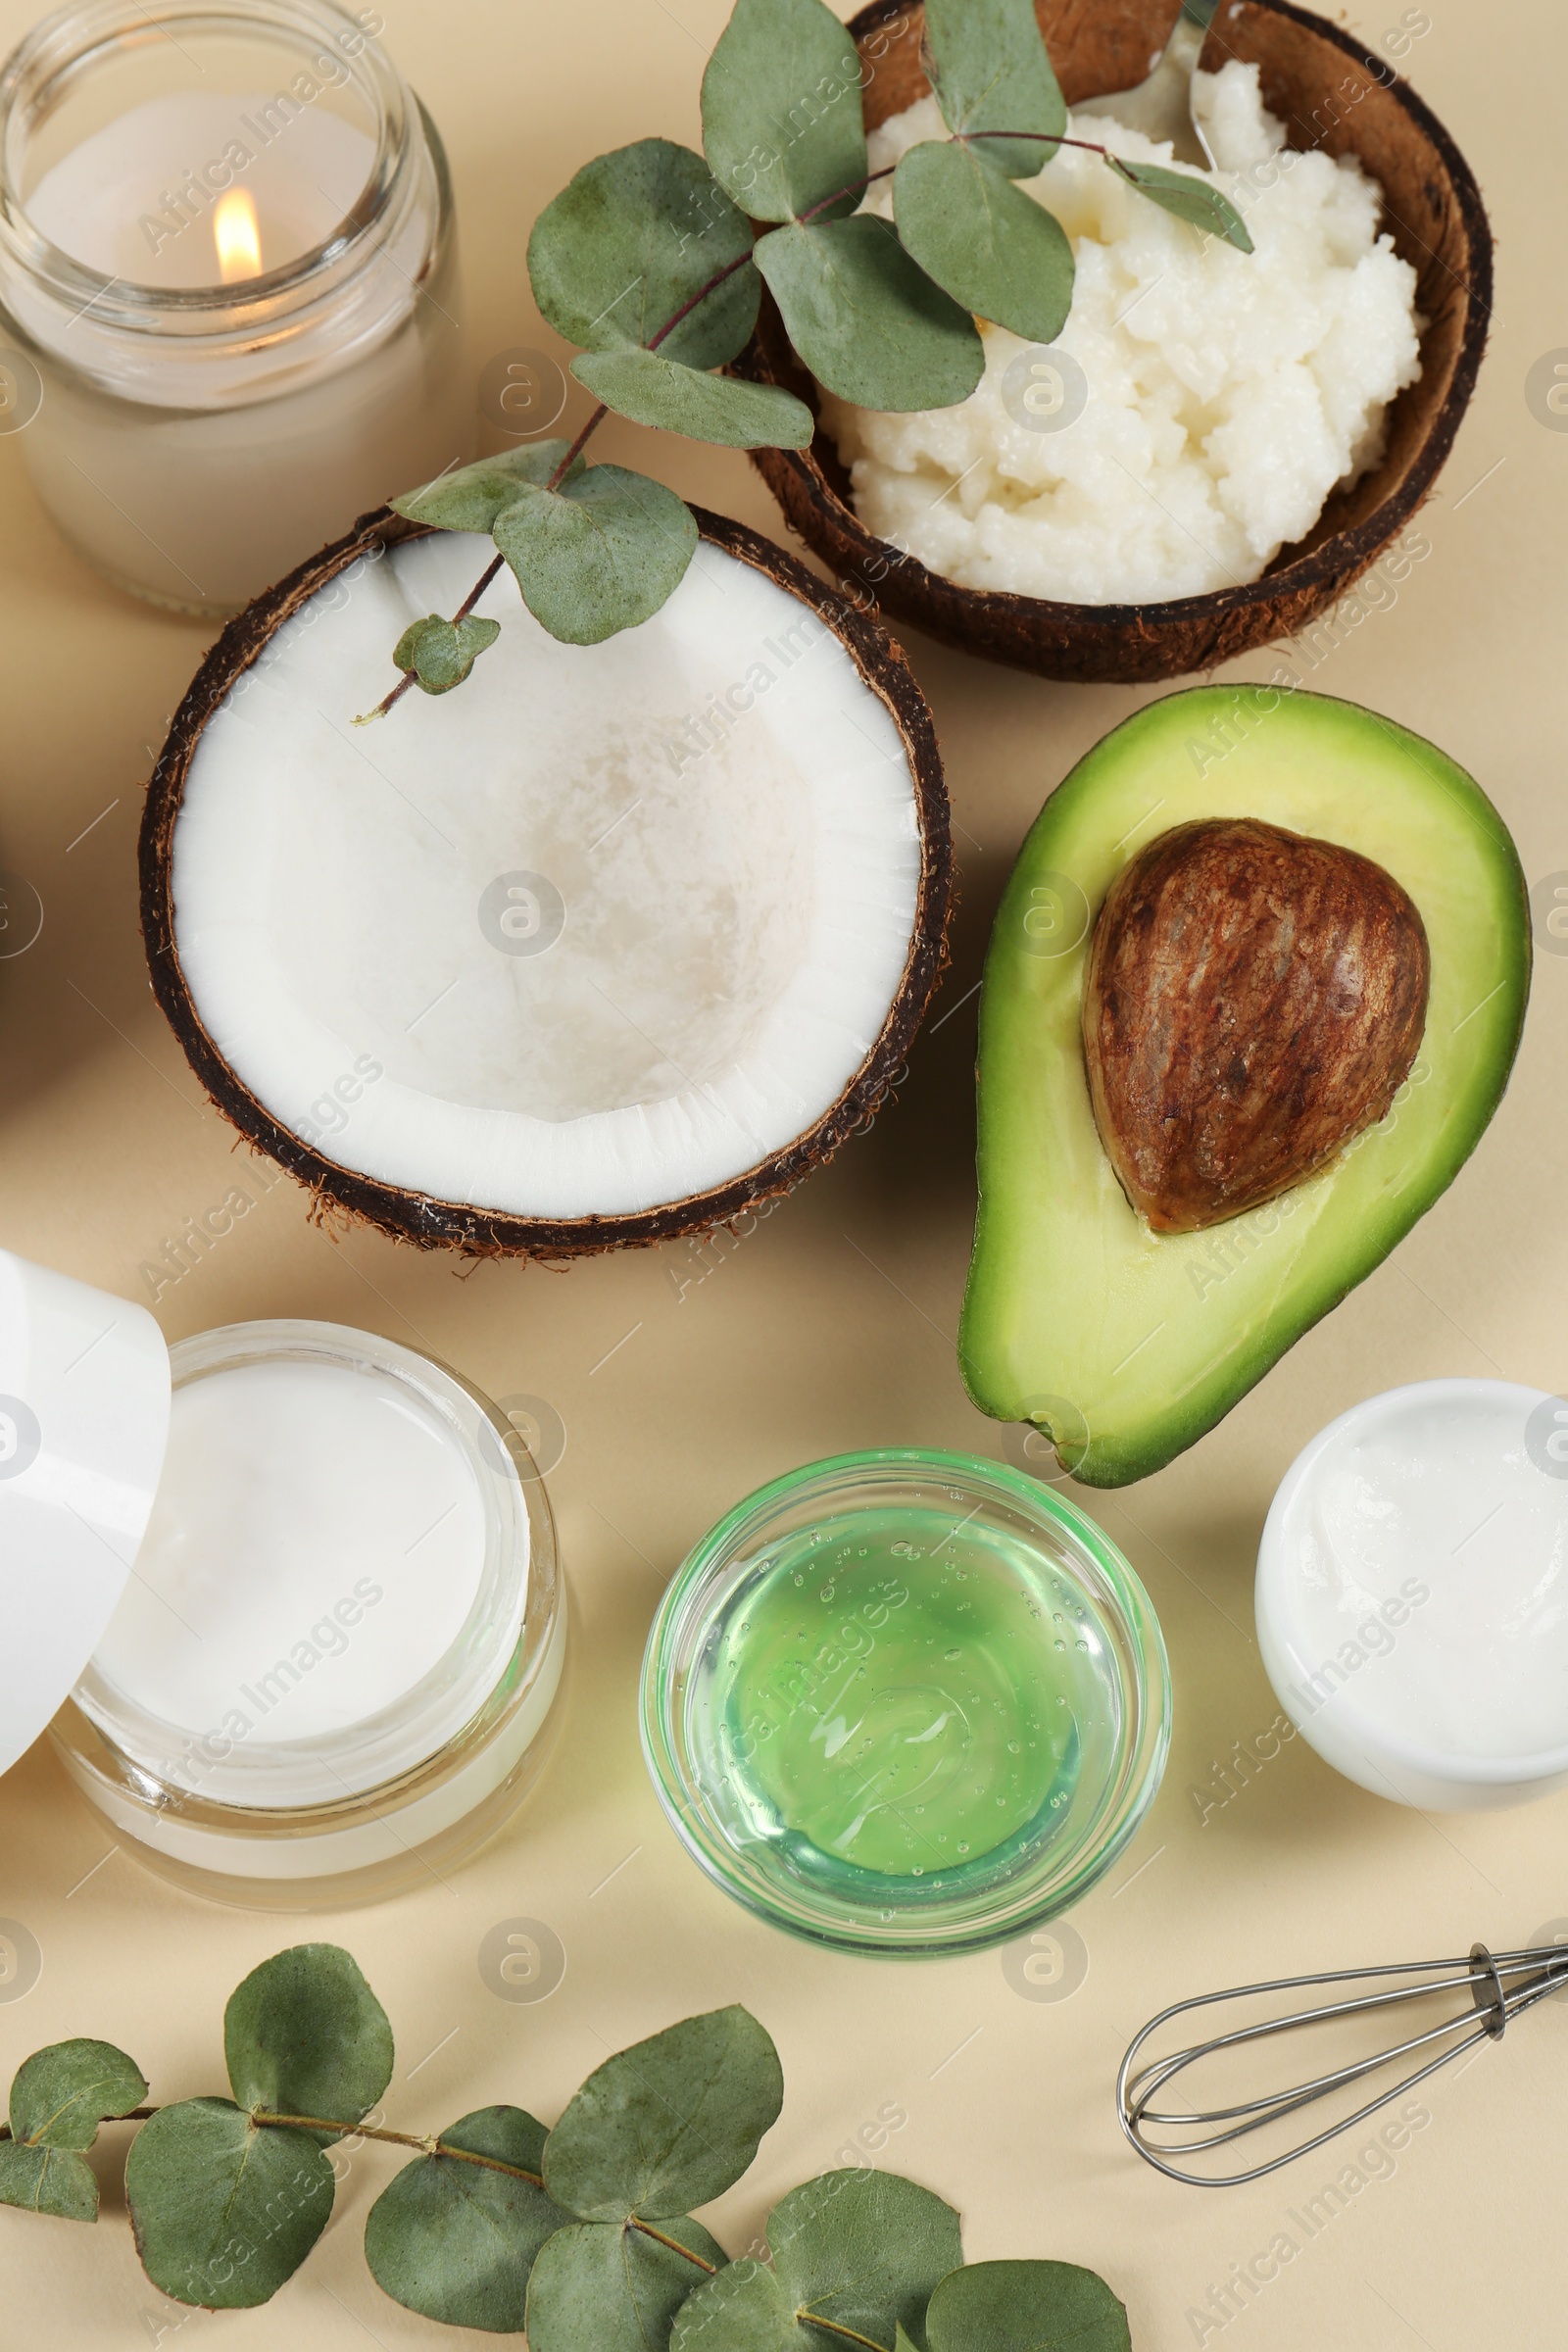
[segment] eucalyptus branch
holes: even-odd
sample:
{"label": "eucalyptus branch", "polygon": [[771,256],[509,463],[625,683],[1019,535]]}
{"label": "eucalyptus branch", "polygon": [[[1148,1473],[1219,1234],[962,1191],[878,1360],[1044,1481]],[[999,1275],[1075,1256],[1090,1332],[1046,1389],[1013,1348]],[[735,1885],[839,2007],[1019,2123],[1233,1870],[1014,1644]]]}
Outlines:
{"label": "eucalyptus branch", "polygon": [[[646,348],[656,351],[675,328],[751,259],[750,253],[738,257],[719,270],[664,322]],[[543,486],[550,493],[558,490],[610,411],[600,402]],[[454,628],[472,614],[477,605],[505,565],[506,558],[498,554],[454,614],[452,624]],[[375,708],[355,723],[364,723],[386,716],[419,681],[417,670],[411,666]]]}
{"label": "eucalyptus branch", "polygon": [[[543,487],[554,492],[567,475],[589,440],[609,412],[601,402],[596,408]],[[452,625],[454,629],[472,614],[483,596],[505,566],[506,558],[498,553],[453,616]],[[398,683],[367,716],[367,720],[385,716],[418,681],[417,671],[412,667],[405,671]]]}
{"label": "eucalyptus branch", "polygon": [[[739,2006],[689,2019],[604,2062],[550,2129],[516,2106],[485,2105],[433,2134],[353,2120],[379,2113],[395,2068],[392,2027],[350,1953],[310,1943],[264,1961],[230,1995],[221,2033],[231,2093],[149,2106],[146,2076],[124,2052],[99,2040],[58,2042],[24,2060],[10,2086],[8,2126],[0,2127],[0,2205],[89,2223],[99,2218],[99,2180],[84,2159],[104,2123],[133,2123],[123,2181],[136,2250],[153,2284],[190,2308],[249,2309],[270,2301],[308,2258],[330,2219],[342,2168],[312,2134],[396,2146],[411,2156],[369,2206],[365,2254],[376,2285],[401,2307],[443,2325],[528,2337],[531,2352],[595,2352],[632,2341],[652,2352],[705,2352],[733,2341],[783,2342],[799,2326],[857,2352],[906,2342],[940,2293],[944,2310],[922,2336],[947,2352],[978,2352],[997,2341],[1058,2342],[1069,2319],[1076,2352],[1129,2352],[1124,2312],[1104,2282],[1057,2263],[964,2267],[958,2214],[933,2191],[866,2165],[826,2173],[785,2195],[767,2219],[768,2262],[735,2264],[693,2214],[739,2182],[782,2110],[784,2077],[767,2032]],[[838,2317],[846,2276],[860,2273],[852,2314]]]}

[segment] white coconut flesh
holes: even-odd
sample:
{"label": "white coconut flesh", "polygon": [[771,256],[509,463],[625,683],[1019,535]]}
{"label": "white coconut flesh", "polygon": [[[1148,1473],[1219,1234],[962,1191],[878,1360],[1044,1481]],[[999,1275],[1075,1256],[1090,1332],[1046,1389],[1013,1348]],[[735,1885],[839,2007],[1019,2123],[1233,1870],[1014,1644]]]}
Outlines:
{"label": "white coconut flesh", "polygon": [[466,685],[439,698],[414,692],[373,727],[351,727],[387,690],[390,650],[412,618],[455,611],[494,552],[484,539],[443,534],[402,545],[324,589],[282,628],[202,731],[174,834],[172,887],[176,950],[197,1012],[224,1060],[269,1112],[338,1165],[407,1192],[525,1217],[559,1219],[642,1212],[714,1189],[765,1163],[817,1124],[866,1062],[901,988],[916,921],[921,851],[915,785],[898,727],[825,621],[762,573],[705,540],[673,600],[648,623],[590,649],[560,645],[533,620],[505,573],[477,609],[503,627]]}

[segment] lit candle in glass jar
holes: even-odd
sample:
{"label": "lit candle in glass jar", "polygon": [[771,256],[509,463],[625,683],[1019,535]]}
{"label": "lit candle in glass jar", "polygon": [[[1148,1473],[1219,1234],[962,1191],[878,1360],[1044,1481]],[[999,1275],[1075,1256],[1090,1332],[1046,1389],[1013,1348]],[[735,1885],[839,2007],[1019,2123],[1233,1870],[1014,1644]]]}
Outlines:
{"label": "lit candle in glass jar", "polygon": [[89,0],[38,25],[0,75],[0,338],[37,404],[24,442],[35,485],[64,533],[98,568],[134,593],[181,610],[227,615],[371,507],[471,456],[475,418],[459,331],[456,242],[449,181],[437,133],[374,39],[382,21],[370,10],[355,18],[323,0]]}

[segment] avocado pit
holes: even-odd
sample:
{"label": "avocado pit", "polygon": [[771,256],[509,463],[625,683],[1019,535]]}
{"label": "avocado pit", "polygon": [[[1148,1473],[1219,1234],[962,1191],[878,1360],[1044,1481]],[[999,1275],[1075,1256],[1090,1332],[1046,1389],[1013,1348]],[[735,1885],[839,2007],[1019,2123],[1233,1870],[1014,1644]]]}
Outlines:
{"label": "avocado pit", "polygon": [[1156,1233],[1193,1232],[1245,1213],[1306,1179],[1385,1115],[1415,1060],[1425,1026],[1431,954],[1419,909],[1387,869],[1357,852],[1252,818],[1206,818],[1180,824],[1158,836],[1121,870],[1100,909],[1086,973],[1082,1039],[1098,1134],[1130,1201]]}

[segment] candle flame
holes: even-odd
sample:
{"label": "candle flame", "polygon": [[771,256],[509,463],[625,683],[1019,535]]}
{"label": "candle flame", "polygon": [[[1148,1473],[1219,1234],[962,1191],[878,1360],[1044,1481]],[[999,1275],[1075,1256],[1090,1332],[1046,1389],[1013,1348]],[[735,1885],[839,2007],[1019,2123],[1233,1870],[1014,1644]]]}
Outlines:
{"label": "candle flame", "polygon": [[220,197],[214,213],[214,231],[221,281],[225,286],[259,276],[263,269],[259,223],[255,203],[248,190],[234,187]]}

